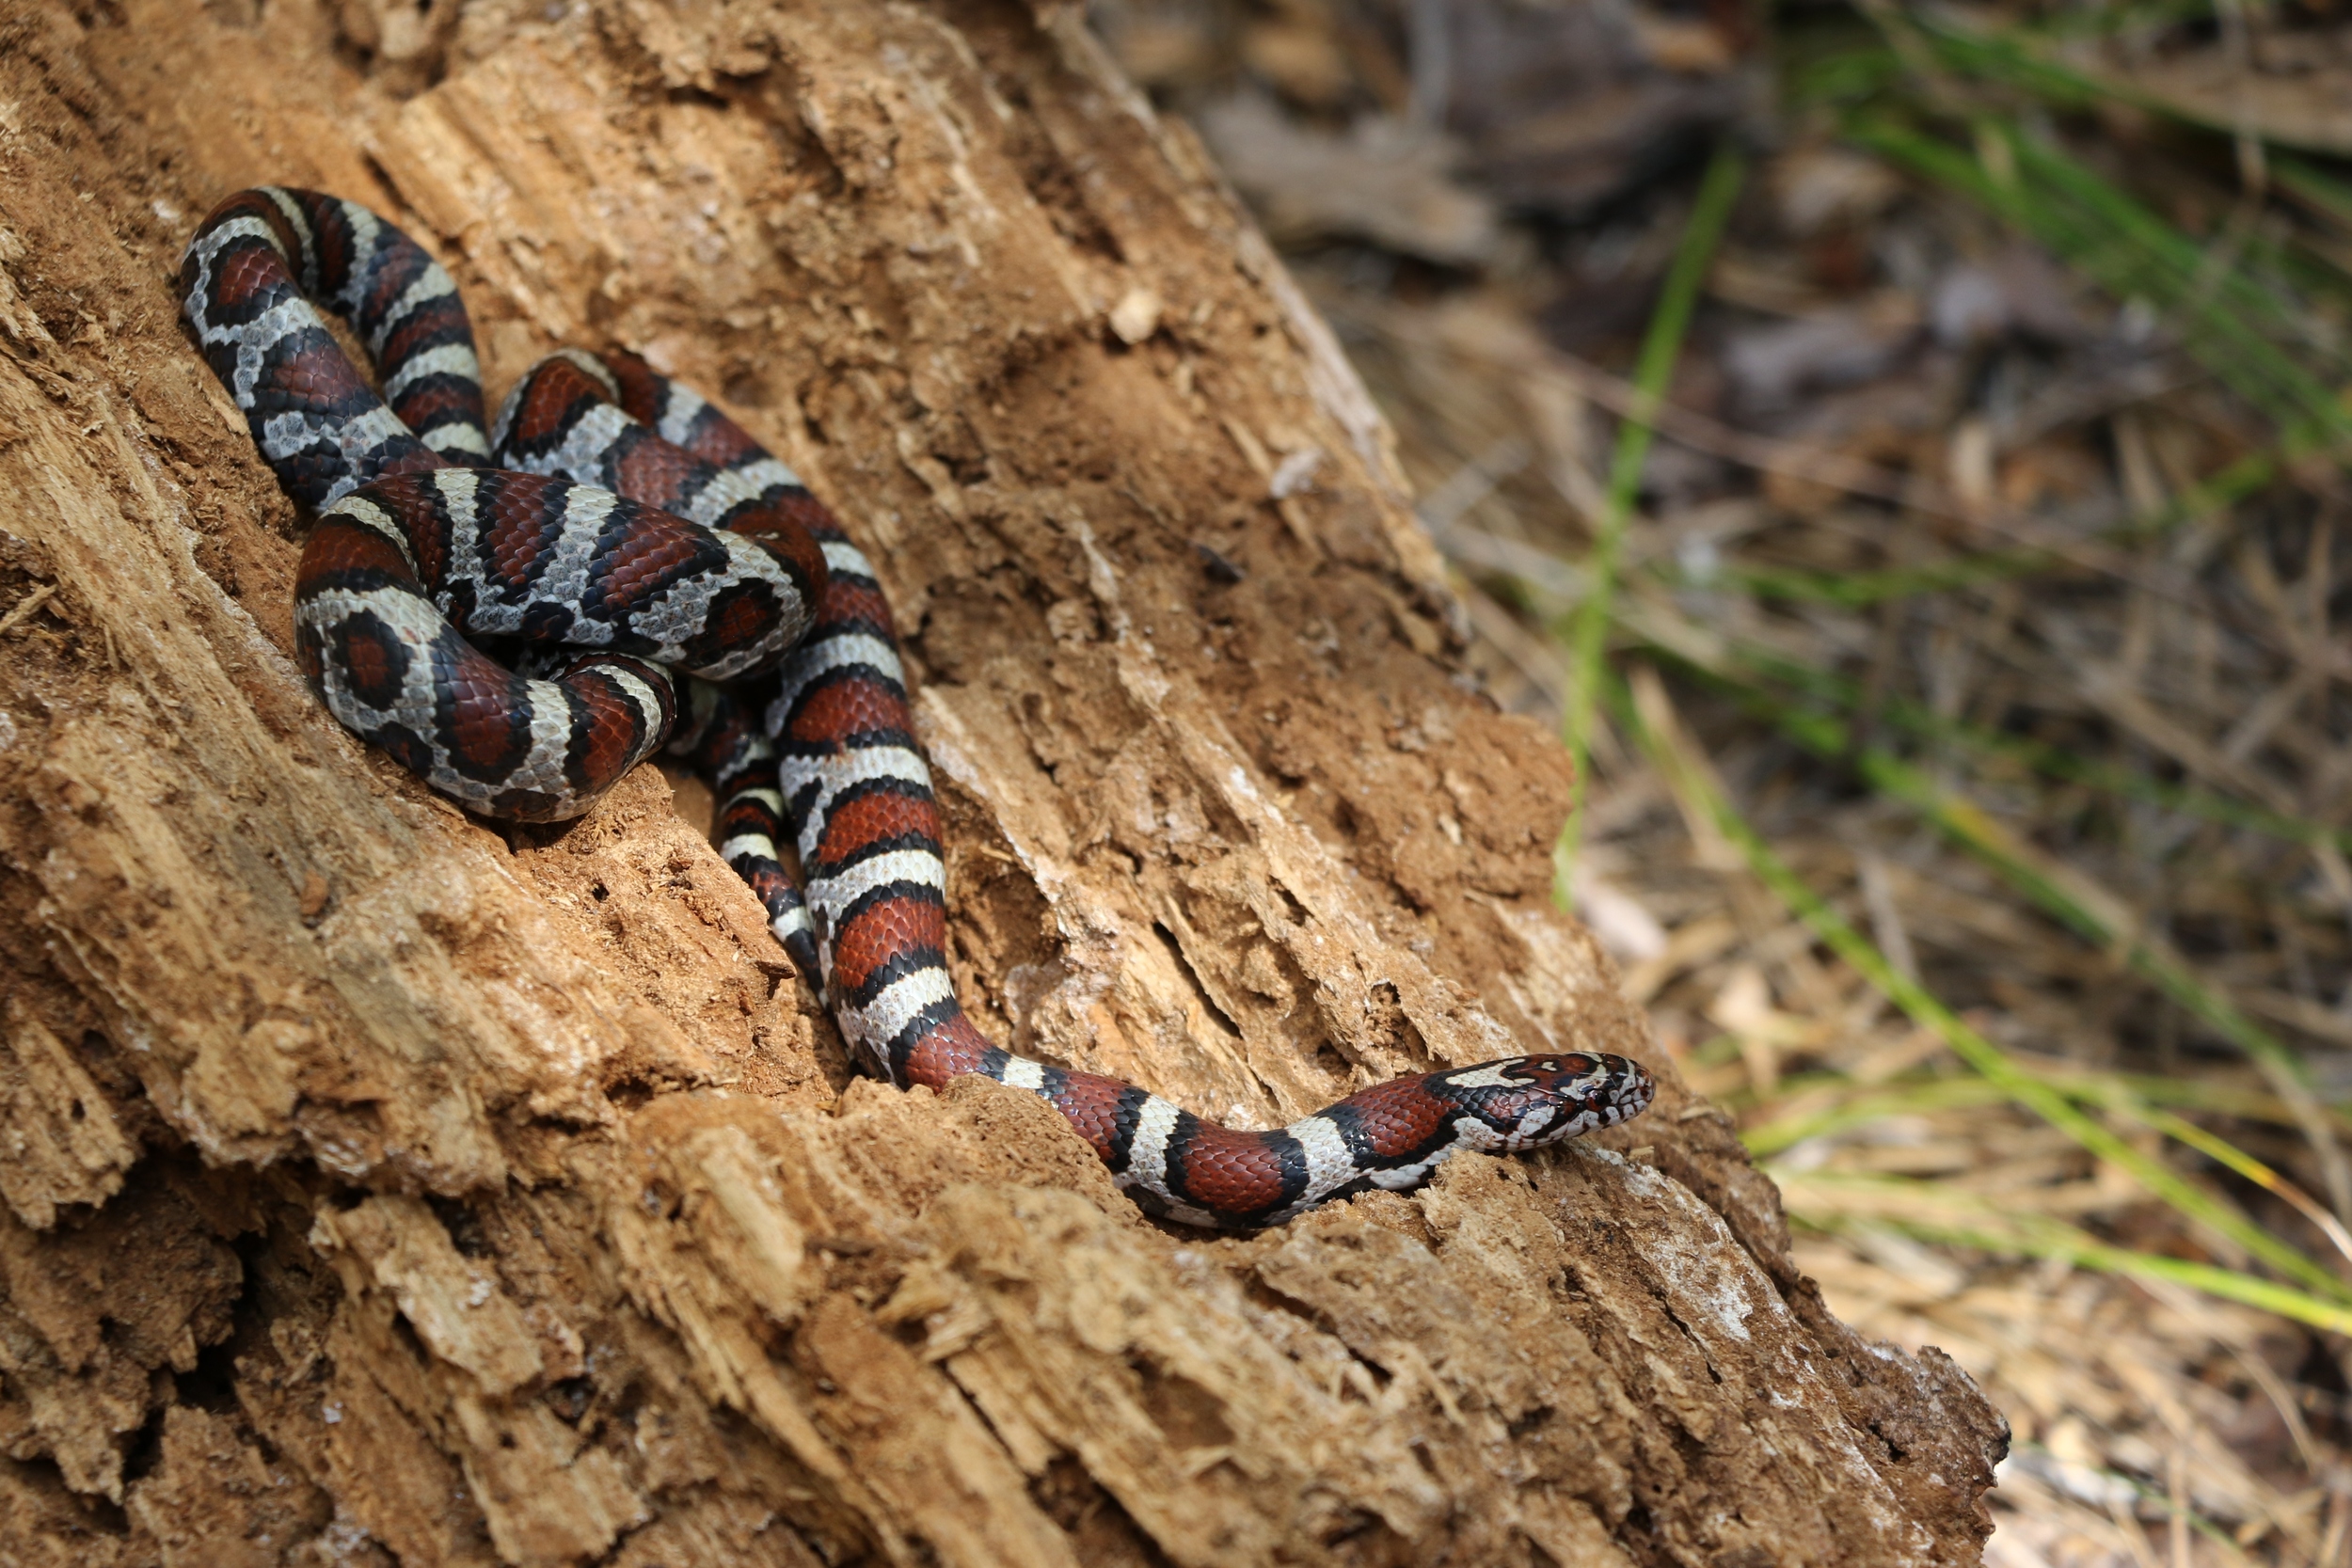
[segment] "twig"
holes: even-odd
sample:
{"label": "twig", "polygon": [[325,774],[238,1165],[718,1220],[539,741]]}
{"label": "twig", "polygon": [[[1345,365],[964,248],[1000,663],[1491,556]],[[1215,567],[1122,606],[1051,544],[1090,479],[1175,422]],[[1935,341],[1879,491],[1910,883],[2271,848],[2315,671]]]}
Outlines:
{"label": "twig", "polygon": [[1794,874],[1704,773],[1674,723],[1661,684],[1645,668],[1635,693],[1617,697],[1621,720],[1694,816],[1707,816],[1747,862],[1750,871],[1809,926],[1817,937],[1918,1024],[1935,1030],[1963,1060],[1987,1079],[2001,1085],[2016,1101],[2100,1158],[2118,1167],[2185,1216],[2208,1227],[2336,1306],[2330,1309],[2352,1325],[2352,1288],[2286,1242],[2242,1216],[2074,1107],[2063,1093],[2018,1067],[2002,1050],[1919,985],[1898,974],[1883,954]]}
{"label": "twig", "polygon": [[0,636],[6,635],[39,610],[56,592],[56,584],[45,584],[34,590],[0,618]]}

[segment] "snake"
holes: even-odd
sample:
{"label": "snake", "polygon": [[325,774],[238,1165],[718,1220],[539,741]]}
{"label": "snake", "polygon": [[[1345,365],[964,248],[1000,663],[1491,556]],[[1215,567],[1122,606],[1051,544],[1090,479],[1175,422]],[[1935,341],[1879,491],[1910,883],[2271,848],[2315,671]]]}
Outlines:
{"label": "snake", "polygon": [[[909,1089],[977,1075],[1037,1095],[1060,1113],[1144,1212],[1197,1227],[1249,1231],[1366,1190],[1411,1191],[1457,1152],[1523,1152],[1628,1120],[1651,1103],[1653,1076],[1626,1055],[1559,1050],[1402,1076],[1370,1085],[1279,1129],[1229,1128],[1126,1081],[1016,1054],[992,1043],[960,1005],[949,974],[943,818],[914,721],[892,615],[873,564],[808,486],[716,405],[630,352],[563,349],[531,368],[488,421],[471,326],[453,277],[421,245],[362,204],[317,192],[264,185],[230,195],[199,223],[178,279],[185,321],[285,492],[312,517],[294,578],[296,657],[304,677],[340,724],[462,806],[489,817],[554,822],[579,816],[628,770],[665,748],[711,780],[718,851],[759,900],[775,939],[833,1015],[858,1068]],[[374,362],[373,385],[340,344],[330,312]]]}

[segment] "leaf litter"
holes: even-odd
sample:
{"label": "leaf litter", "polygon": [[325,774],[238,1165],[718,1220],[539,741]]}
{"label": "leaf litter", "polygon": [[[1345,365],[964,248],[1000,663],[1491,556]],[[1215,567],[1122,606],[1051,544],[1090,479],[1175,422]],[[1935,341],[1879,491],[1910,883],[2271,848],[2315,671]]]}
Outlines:
{"label": "leaf litter", "polygon": [[[1093,0],[1094,26],[1164,107],[1193,119],[1332,323],[1392,421],[1430,532],[1453,563],[1475,635],[1469,656],[1503,706],[1558,719],[1590,762],[1560,881],[1692,1084],[1729,1110],[1786,1196],[1802,1265],[1863,1333],[1952,1353],[2013,1423],[1986,1560],[2010,1565],[2352,1562],[2352,558],[2343,452],[2352,446],[2352,29],[2336,7],[2077,3],[1899,11],[1882,0],[1782,9],[1557,0]],[[1683,324],[1668,278],[1709,219],[1710,169],[1747,153]]]}

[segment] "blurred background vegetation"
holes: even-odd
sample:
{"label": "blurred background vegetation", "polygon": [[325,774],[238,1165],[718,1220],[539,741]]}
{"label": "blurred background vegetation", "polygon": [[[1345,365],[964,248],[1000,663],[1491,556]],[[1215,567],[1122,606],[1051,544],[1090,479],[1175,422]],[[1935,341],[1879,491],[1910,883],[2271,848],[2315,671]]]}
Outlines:
{"label": "blurred background vegetation", "polygon": [[1692,1082],[1728,1109],[1786,1195],[1801,1263],[1864,1333],[1959,1357],[2014,1423],[1988,1561],[2008,1565],[2352,1562],[2352,10],[2338,0],[2163,0],[1897,8],[1889,0],[1762,8],[1744,0],[1092,0],[1093,24],[1131,73],[1197,129],[1337,328],[1395,425],[1426,525],[1456,570],[1481,664],[1499,701],[1557,721],[1590,782],[1560,850],[1560,895],[1592,924]]}

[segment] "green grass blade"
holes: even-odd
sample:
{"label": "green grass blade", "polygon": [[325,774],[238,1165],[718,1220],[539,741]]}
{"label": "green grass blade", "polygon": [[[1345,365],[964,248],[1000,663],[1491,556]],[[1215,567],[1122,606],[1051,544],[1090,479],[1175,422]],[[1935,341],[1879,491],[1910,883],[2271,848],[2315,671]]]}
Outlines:
{"label": "green grass blade", "polygon": [[1976,127],[1981,144],[2002,150],[2010,176],[1999,179],[1977,157],[1898,120],[1882,117],[1857,117],[1847,124],[1848,137],[1897,164],[1970,198],[2044,245],[2118,300],[2143,299],[2173,322],[2192,356],[2284,430],[2310,432],[2333,442],[2352,434],[2352,420],[2327,384],[2280,349],[2277,340],[2305,338],[2304,326],[2266,290],[2233,265],[2217,265],[2205,250],[2122,192],[2041,139],[1987,119]]}
{"label": "green grass blade", "polygon": [[[1852,1209],[1836,1204],[1835,1197],[1850,1192],[1872,1211],[1869,1217],[1922,1240],[1995,1254],[2062,1259],[2074,1265],[2127,1276],[2166,1281],[2261,1308],[2333,1333],[2352,1332],[2352,1305],[2338,1303],[2330,1294],[2304,1291],[2220,1265],[2141,1252],[2106,1243],[2076,1227],[2048,1217],[1997,1212],[1982,1206],[1977,1214],[1955,1213],[1954,1196],[1923,1182],[1814,1172],[1774,1173],[1788,1198],[1792,1217],[1834,1233],[1848,1227],[1856,1216]],[[1830,1200],[1818,1206],[1806,1200],[1817,1195]]]}
{"label": "green grass blade", "polygon": [[[1947,719],[1911,699],[1881,695],[1870,711],[1874,719],[1926,740],[1951,747],[1982,759],[1995,759],[2059,780],[2302,846],[2329,844],[2352,852],[2352,831],[2286,815],[2200,788],[2171,784],[2122,767],[2084,757],[2057,745]],[[1862,710],[1867,697],[1860,683],[1726,637],[1721,643],[1731,663],[1696,664],[1673,648],[1656,644],[1656,651],[1696,678],[1730,695],[1757,717],[1775,720],[1798,705],[1776,696],[1768,686],[1790,687],[1802,702],[1849,714]]]}
{"label": "green grass blade", "polygon": [[1573,866],[1582,821],[1582,803],[1588,785],[1589,746],[1622,544],[1654,435],[1655,413],[1669,388],[1690,322],[1746,172],[1746,157],[1728,140],[1720,147],[1708,168],[1642,346],[1635,381],[1637,403],[1618,432],[1603,515],[1597,521],[1585,596],[1573,626],[1569,689],[1563,717],[1564,734],[1579,788],[1555,855],[1563,878],[1557,895],[1564,906],[1572,898],[1565,876]]}
{"label": "green grass blade", "polygon": [[2088,942],[2117,954],[2178,1004],[2239,1046],[2249,1056],[2308,1084],[2308,1075],[2297,1053],[2193,974],[2186,963],[2120,913],[2120,901],[2089,894],[2038,850],[2010,833],[1973,802],[1933,782],[1926,772],[1879,747],[1853,746],[1848,726],[1832,717],[1779,707],[1772,715],[1784,734],[1822,757],[1850,763],[1878,791],[1905,804],[1999,872],[2044,911]]}
{"label": "green grass blade", "polygon": [[[2008,1100],[2000,1087],[1976,1076],[1948,1076],[1865,1085],[1835,1073],[1794,1074],[1782,1081],[1779,1101],[1799,1107],[1742,1129],[1740,1136],[1753,1157],[1766,1159],[1813,1138],[1831,1136],[1894,1117],[1969,1109]],[[2020,1063],[2020,1067],[2075,1101],[2122,1111],[2266,1186],[2269,1182],[2250,1169],[2261,1163],[2204,1129],[2162,1110],[2169,1103],[2213,1115],[2296,1129],[2302,1124],[2294,1108],[2275,1096],[2201,1081],[2107,1072],[2040,1061]],[[2330,1114],[2330,1124],[2338,1133],[2352,1132],[2352,1124],[2339,1112]]]}
{"label": "green grass blade", "polygon": [[2096,1157],[2117,1166],[2175,1210],[2312,1290],[2352,1304],[2352,1288],[2285,1241],[2254,1224],[2075,1107],[2063,1093],[2031,1074],[1919,985],[1895,969],[1885,957],[1782,862],[1730,801],[1723,797],[1670,739],[1652,732],[1621,685],[1610,688],[1615,715],[1667,779],[1739,850],[1750,869],[1819,939],[1917,1024],[1934,1031],[1963,1062]]}
{"label": "green grass blade", "polygon": [[2329,1193],[2343,1208],[2348,1185],[2343,1160],[2300,1054],[2245,1013],[2220,990],[2202,981],[2182,957],[2140,928],[2122,904],[2010,833],[1973,802],[1935,784],[1925,772],[1878,747],[1853,747],[1848,726],[1828,716],[1781,707],[1770,713],[1784,734],[1822,757],[1850,764],[1878,792],[1902,802],[1988,864],[2047,913],[2084,940],[2109,952],[2254,1060],[2290,1105],[2328,1175]]}
{"label": "green grass blade", "polygon": [[[2053,571],[2080,569],[2055,552],[2026,546],[1961,556],[1915,567],[1845,573],[1827,573],[1729,563],[1718,569],[1704,582],[1690,581],[1673,562],[1655,562],[1645,574],[1676,586],[1743,590],[1760,598],[1830,604],[1855,610],[1899,598],[1984,586]],[[2150,515],[2133,517],[2095,536],[2105,544],[2132,544],[2163,537],[2185,523],[2232,505],[2263,490],[2280,477],[2280,455],[2267,451],[2247,454]]]}
{"label": "green grass blade", "polygon": [[[2083,71],[2069,62],[2067,40],[2085,30],[2103,31],[2124,12],[2114,7],[2072,18],[2047,18],[2033,24],[1993,27],[1951,11],[1908,13],[1900,25],[1944,68],[1981,82],[2000,85],[2061,110],[2081,111],[2109,103],[2124,104],[2153,117],[2233,139],[2243,131],[2233,117],[2217,117],[2211,109],[2142,88],[2127,75]],[[2257,228],[2239,231],[2230,241],[2248,263],[2309,291],[2343,293],[2348,268],[2344,259],[2292,234],[2280,238]],[[2267,157],[2272,182],[2320,210],[2343,214],[2344,203],[2328,199],[2328,178],[2305,162],[2272,151]]]}
{"label": "green grass blade", "polygon": [[[1740,1138],[1754,1159],[1763,1160],[1813,1138],[1826,1136],[1896,1117],[1978,1107],[2007,1102],[2010,1097],[2002,1086],[1979,1077],[1944,1079],[1858,1093],[1833,1105],[1765,1122],[1741,1130]],[[1783,1086],[1792,1097],[1800,1091],[1793,1083]]]}
{"label": "green grass blade", "polygon": [[2314,1198],[2265,1163],[2185,1117],[2126,1100],[2112,1107],[2220,1164],[2245,1180],[2269,1191],[2303,1214],[2307,1221],[2323,1233],[2344,1259],[2352,1262],[2352,1232]]}
{"label": "green grass blade", "polygon": [[2274,154],[2270,161],[2271,173],[2279,185],[2325,215],[2342,229],[2352,232],[2352,184],[2300,158]]}

